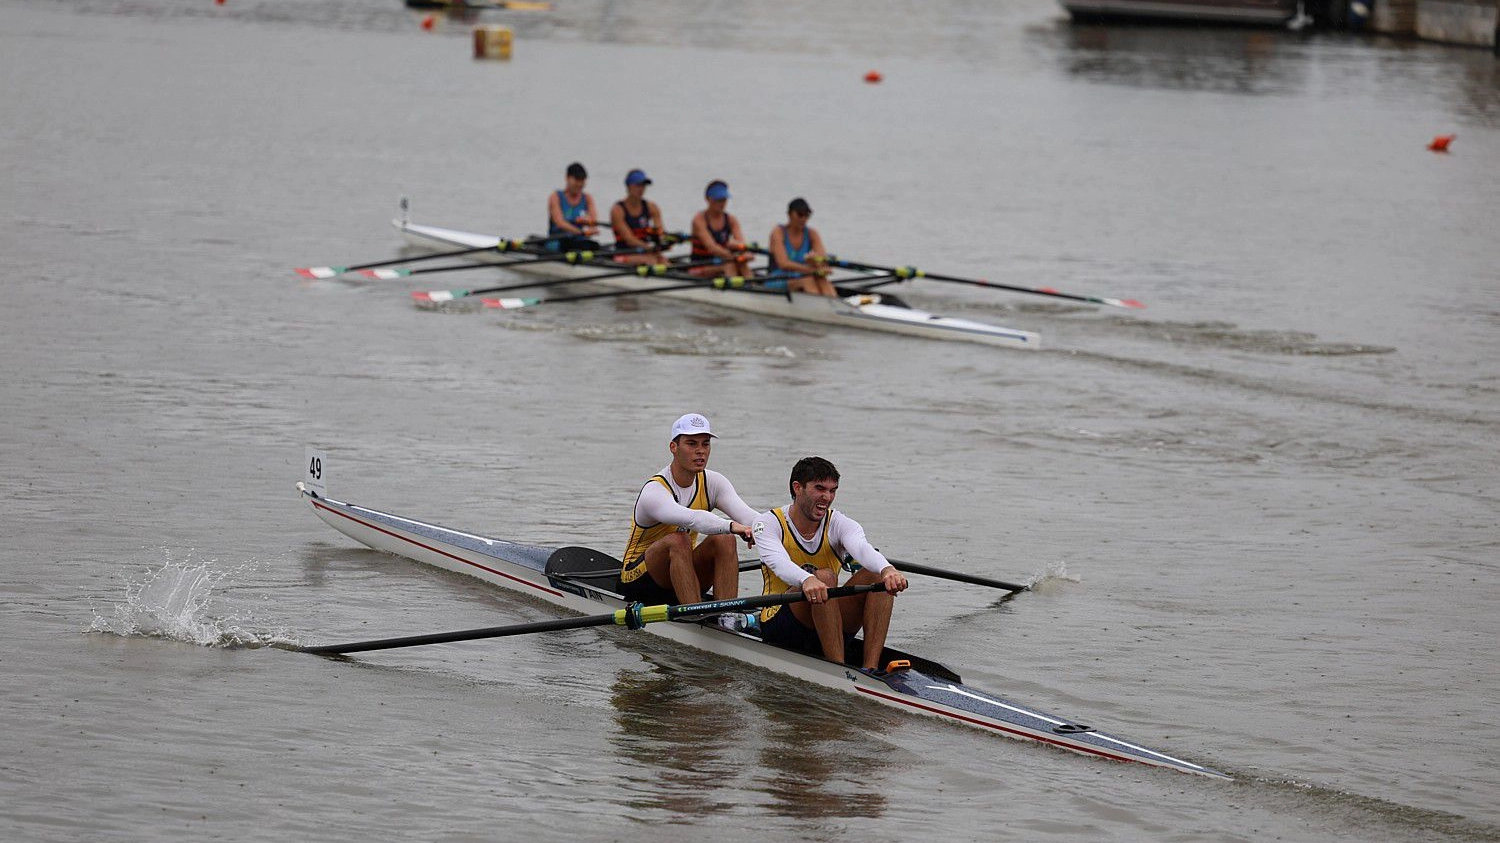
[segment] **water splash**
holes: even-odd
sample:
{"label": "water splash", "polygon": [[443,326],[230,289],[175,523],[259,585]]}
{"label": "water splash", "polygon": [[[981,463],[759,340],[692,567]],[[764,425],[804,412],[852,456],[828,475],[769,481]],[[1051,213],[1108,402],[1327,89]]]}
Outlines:
{"label": "water splash", "polygon": [[1050,563],[1041,571],[1034,574],[1023,583],[1033,590],[1037,590],[1039,586],[1052,581],[1059,581],[1077,583],[1082,581],[1081,575],[1071,574],[1067,571],[1065,561],[1057,560]]}
{"label": "water splash", "polygon": [[95,615],[88,631],[126,636],[158,637],[205,646],[230,647],[256,647],[288,641],[285,632],[267,633],[246,629],[254,620],[248,612],[228,609],[222,597],[257,567],[253,562],[221,567],[216,559],[198,564],[190,560],[179,562],[169,557],[159,568],[146,571],[139,580],[126,582],[122,600],[104,609],[90,605]]}

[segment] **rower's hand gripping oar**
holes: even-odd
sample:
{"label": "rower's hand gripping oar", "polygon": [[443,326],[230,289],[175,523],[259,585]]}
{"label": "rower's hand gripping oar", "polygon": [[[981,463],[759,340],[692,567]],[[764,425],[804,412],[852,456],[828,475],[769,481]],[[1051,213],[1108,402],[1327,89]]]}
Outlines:
{"label": "rower's hand gripping oar", "polygon": [[[337,645],[325,645],[298,648],[303,652],[329,655],[492,638],[534,633],[614,625],[624,626],[632,630],[643,628],[646,624],[800,602],[806,598],[799,590],[780,594],[754,596],[690,604],[646,606],[637,602],[609,613],[590,616],[396,638],[391,638]],[[884,583],[829,588],[828,598],[833,599],[864,593],[884,590]]]}
{"label": "rower's hand gripping oar", "polygon": [[544,242],[550,238],[537,236],[520,240],[501,240],[495,245],[467,248],[459,250],[386,260],[350,266],[330,266],[297,268],[293,271],[303,277],[313,279],[326,279],[350,272],[355,272],[398,264],[467,255],[489,251],[508,252]]}

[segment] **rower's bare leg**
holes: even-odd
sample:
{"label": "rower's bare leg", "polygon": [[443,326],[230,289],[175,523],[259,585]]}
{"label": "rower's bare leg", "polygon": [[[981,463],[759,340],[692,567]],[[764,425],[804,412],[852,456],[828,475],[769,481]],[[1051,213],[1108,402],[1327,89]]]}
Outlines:
{"label": "rower's bare leg", "polygon": [[693,267],[688,269],[688,273],[704,278],[712,278],[723,277],[731,275],[731,264],[727,263],[716,263]]}
{"label": "rower's bare leg", "polygon": [[[838,664],[843,664],[845,653],[844,643],[845,627],[841,612],[843,600],[832,600],[816,605],[803,602],[791,604],[795,611],[800,608],[806,611],[806,616],[817,633],[826,659]],[[819,568],[814,574],[820,581],[832,588],[838,586],[838,577],[837,572]],[[799,614],[799,621],[804,618]]]}
{"label": "rower's bare leg", "polygon": [[814,275],[804,275],[791,279],[788,283],[788,289],[792,291],[831,297],[837,296],[837,291],[832,284],[826,277]]}
{"label": "rower's bare leg", "polygon": [[[859,620],[864,632],[863,667],[867,669],[879,668],[894,604],[894,596],[883,591],[868,593],[862,596],[861,616]],[[849,585],[863,585],[877,583],[883,579],[865,570],[861,570],[849,579]]]}
{"label": "rower's bare leg", "polygon": [[613,258],[615,262],[628,265],[654,265],[662,262],[662,257],[660,253],[656,252],[639,254],[625,254],[615,255]]}
{"label": "rower's bare leg", "polygon": [[687,532],[673,532],[654,543],[648,548],[645,556],[648,573],[661,587],[672,589],[679,603],[692,603],[701,601],[701,586],[694,563],[693,552]]}
{"label": "rower's bare leg", "polygon": [[708,536],[694,551],[694,565],[699,583],[712,583],[714,600],[732,599],[737,596],[739,576],[737,548],[735,544],[736,537],[731,534]]}
{"label": "rower's bare leg", "polygon": [[709,536],[700,547],[711,545],[713,556],[713,575],[710,579],[713,584],[713,595],[716,600],[732,599],[738,596],[738,588],[740,576],[737,537],[732,534]]}

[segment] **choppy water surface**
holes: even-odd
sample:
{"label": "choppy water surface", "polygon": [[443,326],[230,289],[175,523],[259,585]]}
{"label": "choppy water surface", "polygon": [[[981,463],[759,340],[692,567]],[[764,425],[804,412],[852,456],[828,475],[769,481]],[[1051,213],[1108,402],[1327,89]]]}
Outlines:
{"label": "choppy water surface", "polygon": [[[1500,64],[1483,50],[1267,31],[1071,27],[1050,2],[815,3],[561,2],[550,12],[438,16],[432,33],[394,0],[0,1],[0,193],[10,296],[0,314],[4,594],[0,831],[9,839],[702,839],[1491,840],[1500,835],[1496,551],[1500,208]],[[892,640],[952,665],[970,683],[1231,772],[1230,784],[1091,760],[909,717],[620,632],[586,631],[320,660],[268,645],[377,637],[553,617],[552,609],[354,546],[301,509],[292,491],[305,444],[328,451],[338,497],[505,538],[619,548],[635,488],[665,461],[664,426],[694,408],[723,430],[713,461],[755,506],[779,505],[791,461],[820,452],[844,470],[840,502],[891,556],[1039,585],[1016,600],[928,579],[902,597]],[[808,197],[825,238],[840,254],[1015,284],[1145,300],[1133,313],[923,281],[898,291],[922,307],[1041,332],[1045,350],[1032,354],[820,328],[638,297],[505,313],[412,307],[409,290],[513,282],[495,269],[395,282],[299,281],[290,267],[387,258],[399,248],[385,222],[406,194],[418,220],[518,237],[538,229],[545,196],[574,158],[589,164],[598,201],[614,202],[623,171],[643,166],[672,225],[685,225],[706,180],[725,177],[750,235],[763,238],[792,195]],[[486,21],[516,28],[516,58],[505,65],[469,59],[468,27]],[[1431,136],[1452,133],[1449,155],[1426,151]]]}

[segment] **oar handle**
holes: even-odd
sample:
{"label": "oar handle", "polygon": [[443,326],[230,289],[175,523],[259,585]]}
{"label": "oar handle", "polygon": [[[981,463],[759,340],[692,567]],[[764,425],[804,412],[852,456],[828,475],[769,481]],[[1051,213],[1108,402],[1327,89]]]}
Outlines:
{"label": "oar handle", "polygon": [[[665,607],[668,619],[755,609],[804,601],[807,597],[800,591],[790,591],[779,594],[759,595],[693,604],[671,605]],[[845,586],[829,589],[827,593],[828,599],[832,599],[885,590],[884,582],[870,584]]]}

